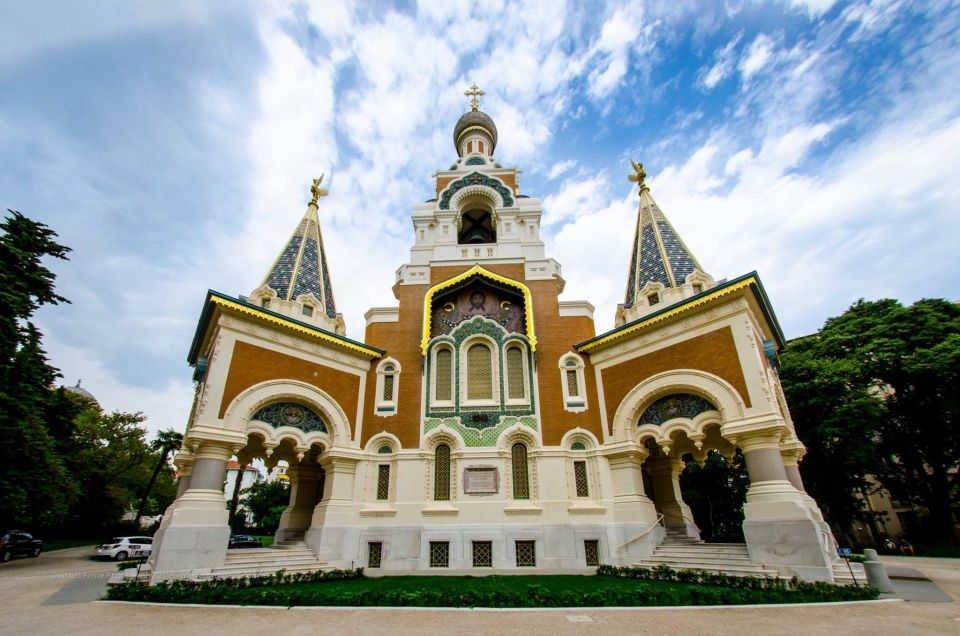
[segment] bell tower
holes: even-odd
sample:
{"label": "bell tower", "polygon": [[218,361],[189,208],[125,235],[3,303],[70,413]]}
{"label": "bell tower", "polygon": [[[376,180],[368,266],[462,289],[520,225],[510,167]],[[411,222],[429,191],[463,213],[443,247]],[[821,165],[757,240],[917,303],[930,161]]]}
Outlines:
{"label": "bell tower", "polygon": [[453,140],[457,158],[448,168],[434,172],[436,196],[414,207],[412,215],[415,236],[409,263],[399,267],[396,284],[424,284],[430,280],[430,267],[440,266],[506,263],[524,263],[527,279],[557,279],[562,287],[559,263],[546,257],[540,234],[542,209],[538,199],[521,194],[519,180],[521,169],[502,165],[494,154],[498,140],[497,126],[491,116],[480,110],[480,98],[486,93],[474,85],[464,93],[470,100],[468,109],[454,125]]}

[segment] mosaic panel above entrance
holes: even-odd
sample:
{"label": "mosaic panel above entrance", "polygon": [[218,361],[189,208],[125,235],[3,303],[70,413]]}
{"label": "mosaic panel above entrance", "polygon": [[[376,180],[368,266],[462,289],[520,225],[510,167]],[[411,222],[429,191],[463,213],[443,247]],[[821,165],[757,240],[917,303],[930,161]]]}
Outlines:
{"label": "mosaic panel above entrance", "polygon": [[711,402],[697,395],[682,393],[684,394],[673,394],[660,398],[648,406],[638,420],[638,426],[646,424],[660,425],[669,420],[676,418],[687,418],[691,419],[705,411],[718,410]]}
{"label": "mosaic panel above entrance", "polygon": [[260,409],[251,419],[261,421],[269,424],[275,428],[282,426],[290,426],[306,432],[328,432],[327,427],[319,415],[308,408],[296,403],[283,402],[271,404]]}

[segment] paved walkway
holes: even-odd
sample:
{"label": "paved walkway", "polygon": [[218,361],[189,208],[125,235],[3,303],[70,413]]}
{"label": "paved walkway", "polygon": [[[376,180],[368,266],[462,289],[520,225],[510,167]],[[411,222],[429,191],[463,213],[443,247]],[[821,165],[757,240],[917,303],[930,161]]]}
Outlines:
{"label": "paved walkway", "polygon": [[[513,611],[327,610],[252,608],[166,607],[108,604],[91,602],[116,566],[84,559],[90,548],[78,548],[45,554],[37,559],[20,559],[0,565],[0,634],[148,634],[209,635],[220,633],[313,634],[323,633],[352,634],[505,634],[642,634],[674,633],[695,634],[865,634],[960,634],[960,602],[898,602],[834,606],[704,609]],[[906,567],[919,571],[953,599],[960,599],[960,560],[896,557],[883,560],[892,567]]]}

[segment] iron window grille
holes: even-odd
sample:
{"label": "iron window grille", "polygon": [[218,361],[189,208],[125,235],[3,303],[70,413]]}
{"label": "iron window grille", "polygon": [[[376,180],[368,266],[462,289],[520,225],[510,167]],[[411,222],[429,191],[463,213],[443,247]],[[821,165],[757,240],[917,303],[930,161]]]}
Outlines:
{"label": "iron window grille", "polygon": [[434,500],[439,501],[450,501],[450,447],[446,444],[442,444],[437,446],[435,453],[434,488]]}
{"label": "iron window grille", "polygon": [[536,558],[535,541],[515,541],[516,555],[516,563],[517,567],[536,567]]}
{"label": "iron window grille", "polygon": [[486,541],[474,541],[472,545],[473,567],[492,567],[492,542]]}
{"label": "iron window grille", "polygon": [[517,442],[512,447],[512,466],[513,488],[513,495],[514,499],[530,499],[527,450],[525,444]]}
{"label": "iron window grille", "polygon": [[430,548],[430,567],[449,567],[449,542],[430,542],[429,546]]}
{"label": "iron window grille", "polygon": [[381,568],[382,550],[382,542],[368,542],[368,568]]}
{"label": "iron window grille", "polygon": [[587,567],[596,567],[600,565],[599,556],[599,540],[584,540],[584,547],[585,559]]}
{"label": "iron window grille", "polygon": [[574,461],[574,473],[576,488],[576,493],[578,497],[589,497],[589,492],[586,462],[584,461]]}
{"label": "iron window grille", "polygon": [[389,500],[390,466],[385,464],[378,465],[377,492],[377,500]]}

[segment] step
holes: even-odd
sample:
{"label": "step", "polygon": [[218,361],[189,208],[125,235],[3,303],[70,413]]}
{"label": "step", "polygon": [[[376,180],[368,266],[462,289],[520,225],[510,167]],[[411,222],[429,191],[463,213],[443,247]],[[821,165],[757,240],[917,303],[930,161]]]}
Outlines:
{"label": "step", "polygon": [[754,565],[748,557],[695,556],[684,556],[662,555],[656,552],[648,559],[666,563],[678,563],[682,564],[689,563],[709,563],[723,565]]}
{"label": "step", "polygon": [[658,546],[658,549],[683,550],[688,550],[702,552],[734,553],[747,553],[749,549],[744,545],[731,545],[719,546],[711,544],[684,544],[662,543]]}
{"label": "step", "polygon": [[268,559],[310,558],[316,559],[316,553],[311,550],[305,550],[301,551],[267,551],[256,553],[235,554],[227,553],[226,558],[226,562],[258,561]]}

